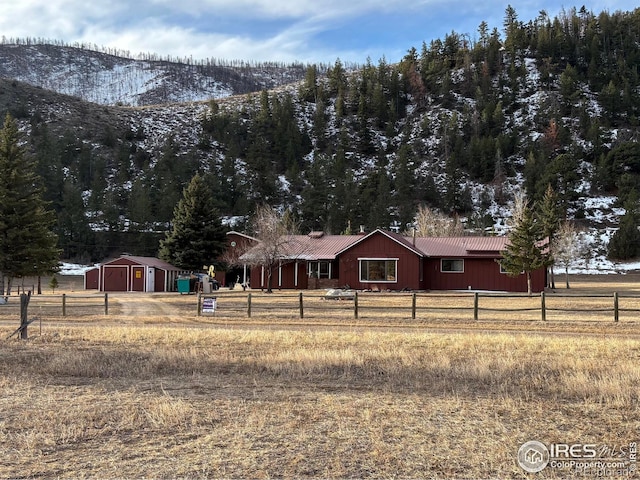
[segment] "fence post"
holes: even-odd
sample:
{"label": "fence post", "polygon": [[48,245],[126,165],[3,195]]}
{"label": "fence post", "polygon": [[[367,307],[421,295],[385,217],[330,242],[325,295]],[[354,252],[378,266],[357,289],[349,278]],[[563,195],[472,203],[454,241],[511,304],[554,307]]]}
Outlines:
{"label": "fence post", "polygon": [[252,294],[250,293],[248,293],[247,298],[247,317],[250,318],[251,318],[251,300]]}
{"label": "fence post", "polygon": [[618,322],[619,320],[619,299],[618,292],[614,292],[614,322]]}
{"label": "fence post", "polygon": [[412,319],[415,319],[416,317],[416,295],[415,291],[412,295]]}
{"label": "fence post", "polygon": [[104,303],[105,305],[105,315],[108,315],[108,309],[109,311],[108,302],[108,293],[105,293]]}
{"label": "fence post", "polygon": [[300,318],[303,319],[304,317],[303,299],[303,295],[302,290],[299,294],[299,308]]}
{"label": "fence post", "polygon": [[66,294],[63,293],[62,296],[62,315],[63,317],[66,316]]}
{"label": "fence post", "polygon": [[479,309],[479,294],[478,292],[474,292],[474,316],[474,320],[478,320],[479,316],[478,317]]}
{"label": "fence post", "polygon": [[28,339],[27,326],[29,322],[27,318],[28,307],[30,296],[24,293],[20,294],[20,313],[21,335],[21,339]]}
{"label": "fence post", "polygon": [[202,299],[202,295],[199,291],[197,299],[197,316],[201,316]]}
{"label": "fence post", "polygon": [[542,321],[546,321],[546,300],[545,293],[543,290],[541,293],[541,313]]}
{"label": "fence post", "polygon": [[354,318],[357,319],[358,319],[358,292],[355,292],[354,295]]}

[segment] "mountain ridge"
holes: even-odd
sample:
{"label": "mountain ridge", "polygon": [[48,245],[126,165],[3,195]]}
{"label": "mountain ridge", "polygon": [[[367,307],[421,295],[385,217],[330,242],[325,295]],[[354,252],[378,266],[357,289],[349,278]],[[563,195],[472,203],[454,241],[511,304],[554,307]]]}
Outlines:
{"label": "mountain ridge", "polygon": [[[575,22],[596,39],[601,34],[603,17],[574,12],[563,18],[534,25],[519,23],[512,38],[500,39],[496,33],[471,46],[454,33],[417,51],[411,48],[399,64],[369,64],[349,73],[339,63],[324,70],[310,67],[294,82],[282,82],[278,88],[263,88],[244,95],[140,106],[76,104],[76,114],[46,113],[70,97],[34,100],[30,106],[21,100],[10,108],[0,103],[0,108],[17,113],[25,132],[36,132],[34,146],[41,129],[56,122],[79,129],[79,148],[94,166],[89,175],[85,159],[61,160],[70,172],[62,179],[81,191],[92,226],[114,230],[132,227],[161,231],[170,219],[170,209],[153,205],[154,219],[134,210],[136,189],[169,204],[174,203],[190,174],[199,169],[207,173],[224,215],[247,215],[260,198],[298,213],[305,228],[341,232],[346,224],[403,228],[417,203],[425,203],[448,212],[462,214],[467,225],[503,233],[512,193],[524,187],[534,200],[547,181],[560,188],[568,217],[582,222],[591,238],[598,227],[600,243],[606,243],[624,209],[620,209],[618,178],[626,169],[635,175],[633,164],[613,154],[639,137],[632,113],[637,111],[638,84],[631,76],[630,105],[621,107],[624,93],[612,71],[586,68],[588,57],[609,60],[597,51],[575,55],[588,41],[564,26]],[[602,33],[607,41],[622,42],[630,59],[637,30],[621,28],[638,16],[636,12],[609,16],[629,38]],[[558,28],[565,36],[566,49],[553,52],[554,44],[543,44],[545,32]],[[170,178],[179,187],[160,195],[156,190]],[[95,165],[104,163],[105,184],[95,177]],[[119,207],[106,221],[109,196]],[[2,83],[3,92],[18,87],[15,80]],[[603,51],[616,53],[616,45],[606,45]]]}
{"label": "mountain ridge", "polygon": [[151,55],[144,59],[135,59],[95,50],[71,46],[29,42],[25,43],[0,43],[0,77],[15,79],[34,86],[80,98],[86,101],[103,105],[119,105],[138,106],[199,101],[259,91],[303,79],[305,67],[301,64],[294,64],[285,67],[274,64],[238,65],[214,63],[210,60],[192,63],[164,60]]}

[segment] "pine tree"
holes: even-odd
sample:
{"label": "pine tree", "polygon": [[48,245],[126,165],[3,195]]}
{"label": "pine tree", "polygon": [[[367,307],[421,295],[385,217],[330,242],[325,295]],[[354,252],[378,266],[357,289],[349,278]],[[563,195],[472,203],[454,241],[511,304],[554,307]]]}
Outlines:
{"label": "pine tree", "polygon": [[395,177],[394,181],[395,199],[398,215],[398,219],[403,228],[412,221],[415,208],[415,184],[416,184],[414,163],[409,145],[404,145],[400,147],[397,160],[395,164]]}
{"label": "pine tree", "polygon": [[524,273],[527,279],[527,291],[531,296],[531,272],[547,265],[550,261],[550,256],[547,252],[547,245],[543,243],[544,237],[541,224],[537,219],[526,201],[518,206],[518,211],[514,214],[515,224],[508,237],[509,239],[506,248],[502,253],[503,257],[500,263],[509,276],[517,276]]}
{"label": "pine tree", "polygon": [[88,219],[85,214],[85,207],[80,188],[70,177],[65,182],[63,186],[61,208],[58,214],[56,232],[59,239],[59,244],[63,251],[64,258],[76,261],[86,261],[91,260],[90,253],[96,253],[93,249],[93,245],[95,241],[95,235],[90,227]]}
{"label": "pine tree", "polygon": [[[540,205],[539,210],[540,225],[541,224],[543,237],[548,238],[550,248],[552,252],[554,249],[555,237],[560,225],[561,210],[559,206],[558,196],[549,184]],[[553,268],[551,268],[550,283],[551,288],[555,288],[555,278],[553,272]]]}
{"label": "pine tree", "polygon": [[620,221],[618,230],[613,235],[608,246],[608,258],[616,260],[628,260],[640,256],[640,231],[638,228],[639,223],[640,211],[638,200],[638,194],[634,191],[627,200],[624,205],[626,211]]}
{"label": "pine tree", "polygon": [[0,271],[7,280],[6,289],[9,296],[11,289],[11,279],[29,276],[38,276],[56,271],[59,265],[60,252],[57,247],[57,238],[51,229],[55,220],[54,212],[49,210],[42,197],[42,188],[40,179],[36,173],[36,162],[28,156],[20,145],[20,137],[17,125],[11,116],[7,114],[3,127],[0,131]]}
{"label": "pine tree", "polygon": [[220,220],[217,208],[212,198],[211,193],[203,177],[197,173],[183,192],[183,196],[175,208],[172,222],[173,228],[160,243],[160,257],[178,267],[190,270],[200,270],[203,265],[215,263],[217,259],[224,251],[226,247],[226,232]]}

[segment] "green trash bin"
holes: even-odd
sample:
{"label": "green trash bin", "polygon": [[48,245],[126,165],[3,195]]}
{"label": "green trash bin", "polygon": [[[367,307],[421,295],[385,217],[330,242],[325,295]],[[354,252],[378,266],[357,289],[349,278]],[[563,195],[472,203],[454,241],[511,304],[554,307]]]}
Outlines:
{"label": "green trash bin", "polygon": [[177,281],[177,286],[178,292],[182,294],[186,293],[190,293],[190,279],[188,278],[178,278]]}

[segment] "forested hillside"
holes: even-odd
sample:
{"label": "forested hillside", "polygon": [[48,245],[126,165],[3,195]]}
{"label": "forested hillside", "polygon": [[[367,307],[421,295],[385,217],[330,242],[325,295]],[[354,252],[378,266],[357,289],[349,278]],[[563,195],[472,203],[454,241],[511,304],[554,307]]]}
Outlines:
{"label": "forested hillside", "polygon": [[[552,19],[542,12],[538,18],[522,22],[510,6],[499,28],[482,23],[472,35],[453,32],[442,39],[409,48],[401,62],[369,61],[355,72],[337,60],[331,67],[308,66],[302,81],[256,93],[185,104],[161,104],[142,108],[98,105],[36,89],[14,80],[0,81],[0,108],[18,118],[38,160],[50,200],[58,214],[57,230],[66,258],[100,259],[115,251],[154,255],[159,237],[169,228],[173,210],[185,186],[197,171],[204,176],[221,215],[243,219],[264,202],[294,211],[304,229],[338,233],[362,226],[405,229],[422,203],[464,219],[466,227],[488,232],[500,230],[514,192],[524,187],[530,200],[540,199],[550,184],[560,196],[564,216],[577,219],[585,229],[615,227],[621,214],[635,209],[640,181],[639,113],[640,9],[631,12],[600,13],[571,9]],[[614,216],[601,217],[604,208]]]}

